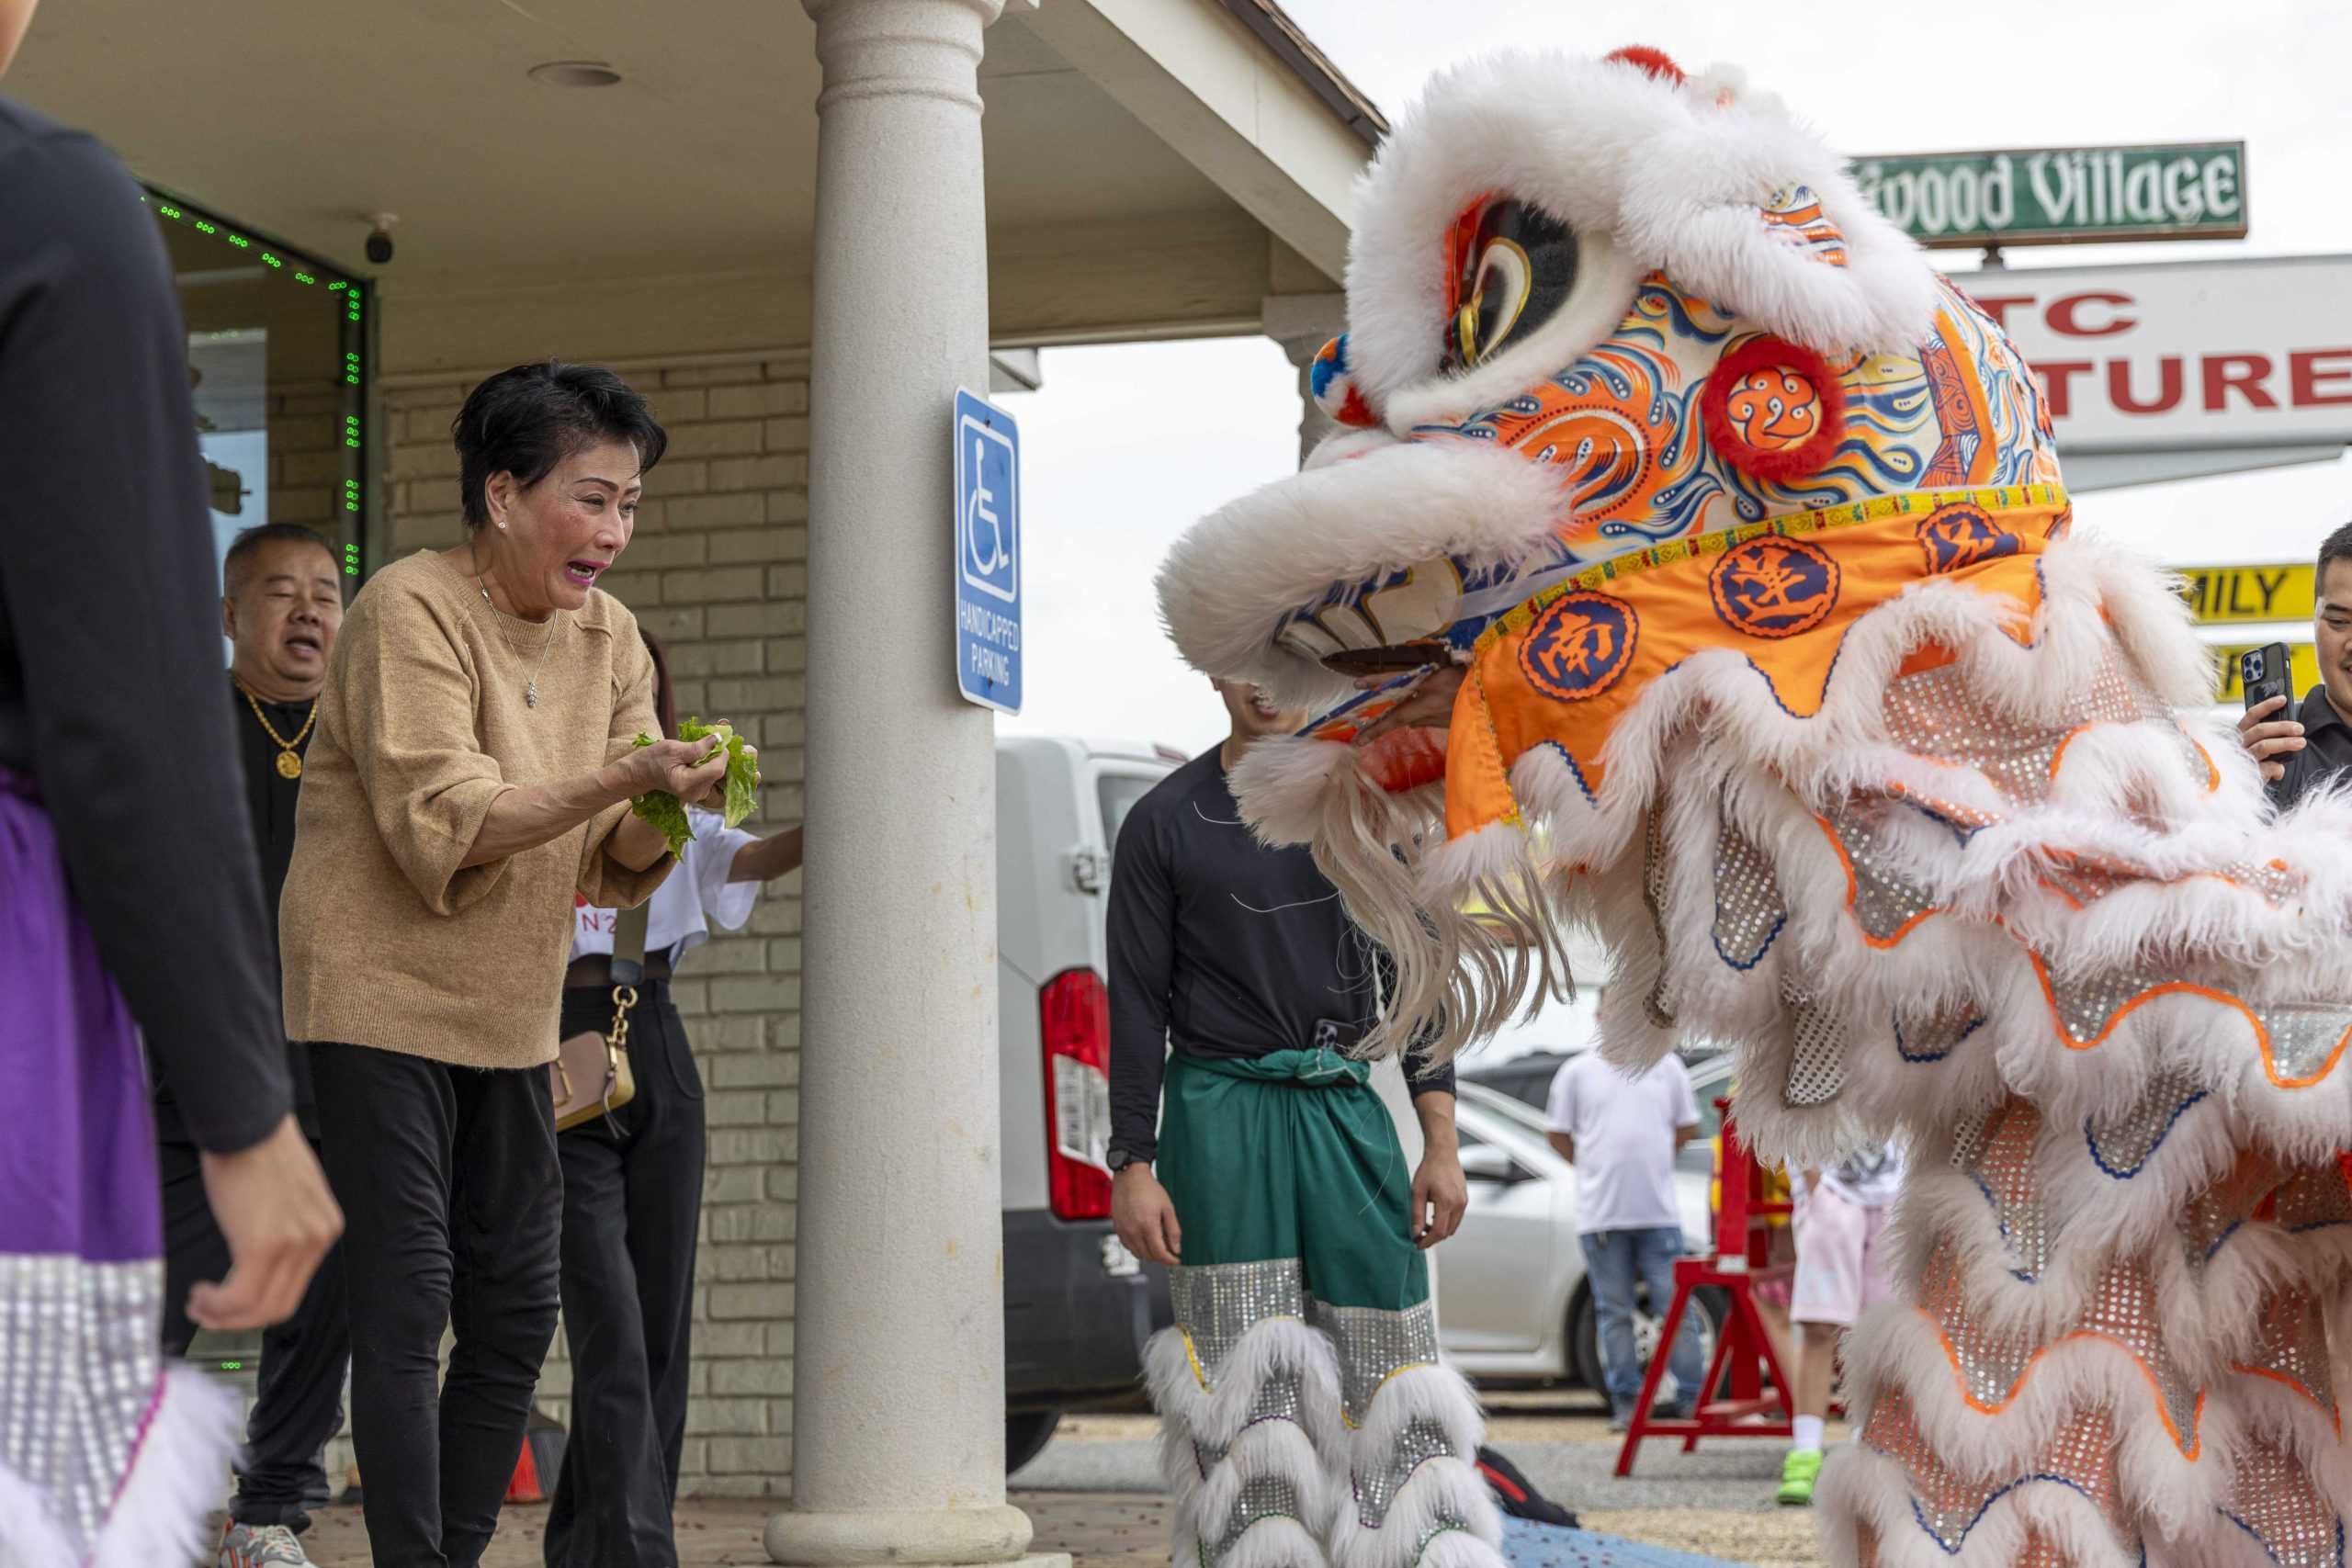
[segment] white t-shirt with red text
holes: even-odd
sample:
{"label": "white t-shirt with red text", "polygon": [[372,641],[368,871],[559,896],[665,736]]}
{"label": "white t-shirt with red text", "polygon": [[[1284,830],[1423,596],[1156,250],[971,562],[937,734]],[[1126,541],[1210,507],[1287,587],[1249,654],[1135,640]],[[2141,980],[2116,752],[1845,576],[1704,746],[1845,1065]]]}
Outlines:
{"label": "white t-shirt with red text", "polygon": [[[673,971],[687,951],[709,940],[712,922],[729,931],[741,930],[747,922],[761,886],[756,882],[729,883],[729,876],[739,851],[757,840],[752,833],[726,827],[718,814],[689,807],[688,819],[694,834],[682,853],[680,865],[659,886],[649,902],[646,949],[649,955],[667,953]],[[619,911],[588,906],[584,897],[575,894],[575,931],[569,958],[610,954]]]}

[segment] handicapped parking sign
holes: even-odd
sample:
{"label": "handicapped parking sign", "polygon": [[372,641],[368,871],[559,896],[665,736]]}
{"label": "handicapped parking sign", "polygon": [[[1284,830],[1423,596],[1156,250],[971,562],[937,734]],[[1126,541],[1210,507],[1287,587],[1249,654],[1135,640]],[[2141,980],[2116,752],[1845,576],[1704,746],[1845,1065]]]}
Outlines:
{"label": "handicapped parking sign", "polygon": [[1018,714],[1022,699],[1022,584],[1019,437],[1012,416],[961,388],[956,394],[954,429],[956,649],[957,682],[962,694],[972,702],[1010,714]]}

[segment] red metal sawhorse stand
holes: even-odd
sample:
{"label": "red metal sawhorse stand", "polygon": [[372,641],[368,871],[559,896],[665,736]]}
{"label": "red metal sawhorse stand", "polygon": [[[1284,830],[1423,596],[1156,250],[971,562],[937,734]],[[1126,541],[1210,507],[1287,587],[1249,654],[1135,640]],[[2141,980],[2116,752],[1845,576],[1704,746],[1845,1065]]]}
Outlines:
{"label": "red metal sawhorse stand", "polygon": [[[1792,1436],[1790,1380],[1780,1364],[1752,1297],[1753,1272],[1767,1266],[1770,1241],[1767,1219],[1790,1213],[1792,1205],[1765,1198],[1765,1175],[1728,1115],[1728,1101],[1716,1101],[1724,1115],[1713,1257],[1679,1259],[1675,1266],[1676,1287],[1615,1467],[1617,1477],[1630,1476],[1642,1441],[1651,1436],[1683,1436],[1683,1452],[1692,1451],[1702,1437],[1787,1438]],[[1723,1291],[1729,1306],[1690,1418],[1654,1419],[1650,1414],[1694,1293],[1704,1287]]]}

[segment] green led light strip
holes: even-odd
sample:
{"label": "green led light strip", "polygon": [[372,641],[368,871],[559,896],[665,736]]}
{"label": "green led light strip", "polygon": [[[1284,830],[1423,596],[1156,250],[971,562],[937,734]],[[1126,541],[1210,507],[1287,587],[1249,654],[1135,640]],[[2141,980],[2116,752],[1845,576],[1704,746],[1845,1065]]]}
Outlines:
{"label": "green led light strip", "polygon": [[[177,199],[142,187],[140,199],[162,218],[257,258],[273,276],[341,298],[345,346],[342,357],[342,384],[350,398],[341,420],[342,448],[354,454],[365,451],[363,340],[360,335],[366,289],[365,282],[276,243],[238,231],[237,227]],[[350,528],[364,529],[364,489],[360,477],[345,477],[341,483],[341,509]],[[345,574],[356,577],[361,571],[361,547],[356,541],[342,547]]]}
{"label": "green led light strip", "polygon": [[354,297],[349,308],[356,321],[362,285],[310,258],[293,258],[290,254],[238,231],[216,220],[141,187],[141,199],[162,217],[243,251],[254,252],[266,265],[306,287],[323,287],[328,292],[347,291]]}

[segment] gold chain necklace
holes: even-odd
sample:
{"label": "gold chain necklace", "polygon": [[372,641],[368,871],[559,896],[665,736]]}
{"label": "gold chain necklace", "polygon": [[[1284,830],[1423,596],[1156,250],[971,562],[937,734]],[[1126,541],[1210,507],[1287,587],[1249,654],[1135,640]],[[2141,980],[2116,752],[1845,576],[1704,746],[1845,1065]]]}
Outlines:
{"label": "gold chain necklace", "polygon": [[240,679],[236,683],[266,734],[280,750],[276,761],[276,768],[281,777],[289,780],[299,779],[302,772],[302,759],[294,748],[302,742],[315,723],[320,699],[313,697],[309,715],[301,728],[290,739],[278,735],[265,714],[255,694]]}
{"label": "gold chain necklace", "polygon": [[[533,666],[525,694],[526,705],[535,709],[538,699],[536,676],[538,669],[543,665],[556,629],[558,612],[551,609],[549,613],[548,631],[537,660]],[[502,637],[511,650],[515,650],[509,632],[504,629],[505,615],[497,607],[488,592],[479,563],[478,548],[469,540],[469,557],[473,562],[479,591],[499,622]]]}

